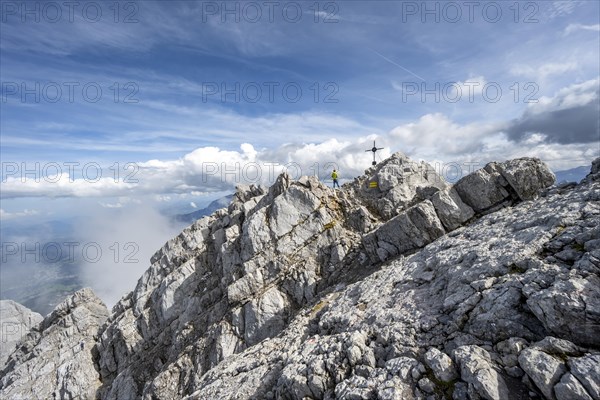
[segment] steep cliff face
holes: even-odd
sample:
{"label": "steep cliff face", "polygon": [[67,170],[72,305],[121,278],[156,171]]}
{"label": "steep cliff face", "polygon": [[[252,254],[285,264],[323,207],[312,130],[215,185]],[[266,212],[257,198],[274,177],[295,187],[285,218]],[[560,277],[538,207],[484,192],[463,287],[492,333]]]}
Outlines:
{"label": "steep cliff face", "polygon": [[[270,189],[240,186],[229,207],[197,221],[157,252],[133,292],[124,297],[97,331],[85,335],[97,344],[89,361],[97,370],[87,389],[103,399],[243,398],[331,398],[386,399],[435,398],[478,399],[529,398],[537,393],[551,399],[598,398],[599,340],[595,330],[600,323],[600,247],[598,163],[594,164],[591,175],[579,186],[547,189],[555,178],[541,161],[529,158],[490,164],[450,186],[425,163],[415,163],[398,153],[338,191],[331,190],[314,178],[291,179],[283,174]],[[2,395],[27,385],[27,377],[15,373],[23,365],[44,367],[46,347],[24,362],[33,349],[26,346],[13,355],[0,386]],[[44,321],[43,326],[59,328],[56,322]]]}

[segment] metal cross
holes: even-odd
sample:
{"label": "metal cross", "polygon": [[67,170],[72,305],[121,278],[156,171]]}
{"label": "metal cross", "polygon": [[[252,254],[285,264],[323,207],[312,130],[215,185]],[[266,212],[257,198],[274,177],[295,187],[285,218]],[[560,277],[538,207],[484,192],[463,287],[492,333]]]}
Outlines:
{"label": "metal cross", "polygon": [[377,164],[376,159],[376,153],[379,149],[380,150],[384,148],[380,148],[376,147],[376,145],[375,140],[374,140],[372,149],[366,150],[366,152],[372,152],[373,154],[373,160],[372,165],[374,166]]}

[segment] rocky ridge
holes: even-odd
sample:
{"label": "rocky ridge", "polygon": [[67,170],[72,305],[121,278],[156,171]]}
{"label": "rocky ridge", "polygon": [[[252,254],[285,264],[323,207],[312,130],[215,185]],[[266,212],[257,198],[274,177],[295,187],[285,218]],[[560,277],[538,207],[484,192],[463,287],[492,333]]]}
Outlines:
{"label": "rocky ridge", "polygon": [[[90,359],[76,361],[99,371],[79,383],[80,389],[104,399],[205,398],[267,398],[439,399],[598,398],[599,338],[595,332],[600,322],[599,268],[600,264],[598,159],[581,185],[546,189],[555,181],[552,173],[537,159],[522,159],[490,164],[450,186],[425,163],[415,163],[398,153],[335,193],[312,177],[294,181],[282,174],[270,189],[240,186],[229,207],[197,221],[157,252],[133,292],[124,297],[97,331],[84,333],[95,344]],[[16,351],[1,375],[0,394],[10,394],[32,383],[18,372],[34,344]],[[46,347],[27,361],[32,366],[47,365]],[[46,330],[57,323],[44,321]],[[48,382],[48,391],[58,387]]]}
{"label": "rocky ridge", "polygon": [[39,314],[18,303],[11,300],[0,300],[0,319],[1,323],[0,336],[0,369],[4,367],[6,361],[11,353],[13,353],[17,344],[33,327],[38,325],[42,321],[43,317]]}

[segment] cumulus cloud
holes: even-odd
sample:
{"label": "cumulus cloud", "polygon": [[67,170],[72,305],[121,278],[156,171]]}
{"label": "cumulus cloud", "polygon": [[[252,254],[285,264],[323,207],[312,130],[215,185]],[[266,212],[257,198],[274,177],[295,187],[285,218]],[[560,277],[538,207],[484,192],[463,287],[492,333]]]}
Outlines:
{"label": "cumulus cloud", "polygon": [[397,145],[406,152],[410,154],[418,154],[423,158],[437,158],[442,155],[450,158],[478,152],[484,145],[489,133],[496,131],[500,127],[496,124],[471,123],[462,125],[455,122],[443,114],[435,113],[422,116],[418,121],[399,126],[393,129],[390,134],[391,138],[396,140]]}
{"label": "cumulus cloud", "polygon": [[[472,122],[468,123],[457,122],[447,115],[437,112],[424,115],[415,121],[397,126],[386,134],[371,135],[345,140],[331,138],[320,141],[288,143],[266,148],[256,148],[252,143],[242,143],[237,151],[211,146],[198,148],[176,159],[168,160],[155,159],[136,163],[135,181],[104,176],[100,179],[74,179],[67,175],[58,180],[53,177],[35,180],[16,176],[3,177],[2,199],[33,196],[61,197],[119,197],[119,201],[99,204],[104,208],[121,208],[130,196],[153,195],[157,202],[167,202],[184,194],[199,193],[232,192],[237,184],[271,184],[281,172],[286,171],[295,178],[305,175],[315,175],[324,180],[329,179],[330,172],[334,167],[340,171],[342,178],[351,178],[360,174],[370,166],[372,153],[364,151],[371,148],[373,139],[384,149],[377,153],[378,161],[389,156],[394,151],[401,151],[415,158],[432,162],[483,162],[526,155],[536,155],[556,167],[572,167],[586,164],[597,155],[597,149],[590,143],[598,143],[599,126],[598,121],[599,79],[569,86],[556,92],[554,96],[542,96],[537,103],[530,103],[521,116],[511,121]],[[482,76],[463,81],[485,83]]]}
{"label": "cumulus cloud", "polygon": [[290,143],[272,148],[257,149],[249,143],[241,144],[239,151],[208,147],[198,148],[178,159],[172,160],[154,160],[138,163],[137,183],[119,184],[111,180],[94,183],[76,180],[55,185],[44,181],[23,183],[20,179],[10,179],[4,184],[2,194],[3,198],[33,196],[70,197],[119,196],[117,202],[99,202],[104,209],[121,209],[129,200],[129,195],[151,195],[157,203],[166,203],[191,193],[231,192],[239,184],[271,184],[281,172],[286,171],[295,179],[305,175],[314,175],[327,182],[332,168],[339,170],[343,181],[360,175],[371,165],[372,153],[368,151],[376,138],[378,147],[385,148],[376,154],[377,162],[387,157],[394,151],[401,151],[415,159],[436,163],[475,163],[481,167],[487,162],[522,156],[537,156],[558,168],[584,165],[598,153],[588,144],[597,139],[597,104],[593,101],[586,103],[587,92],[570,91],[551,99],[545,99],[514,121],[460,123],[441,113],[425,114],[416,121],[397,126],[385,135],[373,135],[354,140],[327,139],[319,143]]}
{"label": "cumulus cloud", "polygon": [[546,142],[546,136],[542,134],[532,134],[517,142],[502,130],[503,124],[461,124],[442,114],[427,114],[414,123],[405,124],[395,128],[389,136],[394,137],[400,149],[414,159],[427,161],[446,178],[454,178],[453,174],[462,175],[482,167],[489,162],[528,156],[540,158],[555,170],[565,169],[588,164],[596,157],[600,156],[598,146],[578,143],[563,144]]}
{"label": "cumulus cloud", "polygon": [[600,130],[598,116],[600,112],[599,105],[599,80],[592,80],[560,90],[554,97],[541,97],[538,104],[534,103],[524,112],[522,116],[510,122],[506,128],[506,132],[510,138],[516,141],[520,141],[532,134],[543,134],[546,142],[565,144],[574,143],[589,143],[598,142]]}
{"label": "cumulus cloud", "polygon": [[[137,171],[134,182],[104,178],[94,181],[82,178],[72,179],[68,176],[58,179],[24,179],[18,176],[5,177],[3,184],[2,198],[28,197],[101,197],[122,196],[118,203],[100,203],[103,208],[121,208],[127,195],[154,194],[157,202],[169,202],[174,194],[220,192],[233,190],[237,184],[272,184],[279,174],[285,171],[295,178],[305,175],[316,175],[325,179],[333,168],[341,170],[344,177],[352,177],[361,173],[370,165],[370,154],[365,153],[365,149],[370,148],[374,136],[368,136],[355,141],[340,141],[336,139],[329,139],[319,143],[284,144],[272,149],[256,149],[249,143],[242,144],[239,151],[222,149],[213,146],[198,148],[176,160],[152,160],[136,163]],[[378,156],[382,158],[390,155],[390,146],[383,143],[385,148]]]}

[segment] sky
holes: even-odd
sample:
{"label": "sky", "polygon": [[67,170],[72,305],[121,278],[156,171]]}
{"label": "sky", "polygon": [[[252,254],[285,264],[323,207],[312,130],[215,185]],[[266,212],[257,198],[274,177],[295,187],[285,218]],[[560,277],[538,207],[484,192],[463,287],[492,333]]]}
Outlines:
{"label": "sky", "polygon": [[[555,171],[586,165],[600,155],[599,92],[600,9],[598,1],[324,1],[135,1],[26,2],[1,0],[0,35],[0,113],[2,181],[0,217],[4,226],[82,216],[98,221],[99,210],[137,210],[142,205],[166,215],[194,211],[242,183],[270,183],[283,170],[295,177],[315,174],[326,181],[335,166],[343,179],[352,179],[370,166],[373,139],[382,150],[376,155],[378,161],[397,151],[430,163],[441,173],[467,173],[490,162],[525,156],[539,157]],[[159,227],[163,222],[153,214],[147,219]]]}

